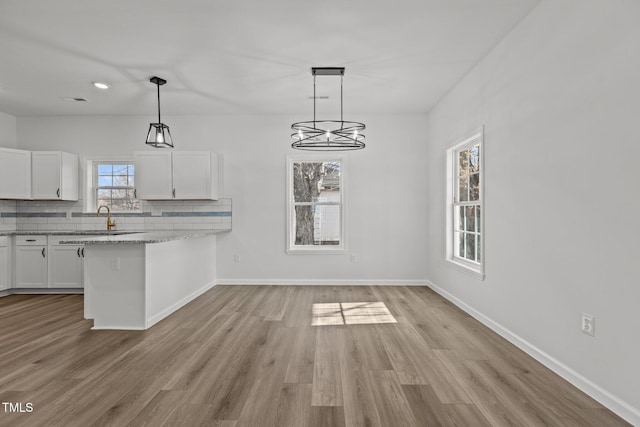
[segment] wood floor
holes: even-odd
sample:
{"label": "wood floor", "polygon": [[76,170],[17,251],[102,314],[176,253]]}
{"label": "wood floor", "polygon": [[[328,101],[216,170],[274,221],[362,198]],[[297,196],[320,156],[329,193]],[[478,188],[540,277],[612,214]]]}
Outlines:
{"label": "wood floor", "polygon": [[[164,426],[339,426],[615,426],[628,424],[427,288],[411,287],[218,286],[147,331],[90,331],[91,322],[84,320],[82,295],[12,295],[0,299],[0,402],[32,402],[32,413],[5,413],[0,405],[0,426]],[[312,304],[383,302],[397,323],[312,326]]]}

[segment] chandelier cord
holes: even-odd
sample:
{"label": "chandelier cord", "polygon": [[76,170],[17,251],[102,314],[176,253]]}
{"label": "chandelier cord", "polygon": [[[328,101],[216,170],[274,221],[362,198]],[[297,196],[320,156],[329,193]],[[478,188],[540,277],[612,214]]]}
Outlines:
{"label": "chandelier cord", "polygon": [[341,129],[344,125],[343,114],[343,74],[341,74],[341,98],[340,102],[341,108]]}

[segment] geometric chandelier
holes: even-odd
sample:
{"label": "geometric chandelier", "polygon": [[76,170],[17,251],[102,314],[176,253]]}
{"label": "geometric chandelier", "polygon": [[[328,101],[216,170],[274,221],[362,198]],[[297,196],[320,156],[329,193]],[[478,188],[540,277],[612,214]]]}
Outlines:
{"label": "geometric chandelier", "polygon": [[169,128],[169,127],[161,122],[160,111],[160,86],[166,84],[166,80],[156,76],[152,77],[149,81],[157,85],[158,115],[158,123],[150,123],[148,134],[146,140],[146,144],[153,146],[157,148],[173,147],[173,143]]}
{"label": "geometric chandelier", "polygon": [[[363,149],[365,136],[361,132],[365,129],[365,125],[359,122],[345,121],[343,117],[343,85],[344,67],[312,67],[311,71],[313,76],[313,120],[294,123],[291,127],[294,132],[290,135],[295,141],[290,145],[295,149],[314,151],[342,151]],[[316,120],[316,75],[333,76],[340,76],[340,120]]]}

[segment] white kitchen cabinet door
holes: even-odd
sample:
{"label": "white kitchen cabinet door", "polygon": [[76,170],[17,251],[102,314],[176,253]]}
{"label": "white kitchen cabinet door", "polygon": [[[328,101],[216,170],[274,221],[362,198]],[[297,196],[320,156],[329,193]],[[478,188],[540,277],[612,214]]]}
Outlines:
{"label": "white kitchen cabinet door", "polygon": [[218,197],[218,160],[216,154],[208,151],[174,151],[172,163],[173,169],[173,195],[175,199],[190,200],[216,200]]}
{"label": "white kitchen cabinet door", "polygon": [[9,264],[10,266],[9,257],[9,243],[8,238],[4,236],[0,236],[0,292],[9,288],[10,273]]}
{"label": "white kitchen cabinet door", "polygon": [[0,148],[0,199],[31,199],[31,151]]}
{"label": "white kitchen cabinet door", "polygon": [[205,151],[175,151],[171,152],[165,151],[160,152],[145,151],[134,153],[136,198],[146,200],[218,200],[218,157],[216,153]]}
{"label": "white kitchen cabinet door", "polygon": [[49,259],[51,270],[49,285],[50,288],[83,288],[83,252],[84,246],[80,245],[50,245],[50,255]]}
{"label": "white kitchen cabinet door", "polygon": [[49,151],[34,151],[32,154],[32,198],[42,200],[78,200],[78,156],[73,154],[61,152]]}
{"label": "white kitchen cabinet door", "polygon": [[46,246],[16,246],[16,280],[15,287],[20,288],[48,288],[48,271],[47,248]]}
{"label": "white kitchen cabinet door", "polygon": [[135,176],[135,195],[137,199],[146,200],[166,200],[173,199],[172,170],[172,159],[171,152],[167,151],[143,151],[139,152],[134,152]]}

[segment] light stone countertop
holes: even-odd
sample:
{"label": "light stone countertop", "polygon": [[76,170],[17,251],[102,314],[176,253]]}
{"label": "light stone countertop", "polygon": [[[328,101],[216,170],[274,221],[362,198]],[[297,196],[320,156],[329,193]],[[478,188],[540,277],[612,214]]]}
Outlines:
{"label": "light stone countertop", "polygon": [[0,236],[29,235],[63,235],[94,236],[103,235],[108,236],[137,233],[144,233],[144,231],[139,231],[133,230],[129,231],[117,230],[113,231],[99,230],[0,230]]}
{"label": "light stone countertop", "polygon": [[205,229],[201,230],[178,230],[156,231],[142,232],[127,234],[99,236],[94,236],[62,241],[61,244],[145,244],[169,242],[170,241],[194,238],[217,234],[224,232],[228,232],[230,230],[216,230]]}

